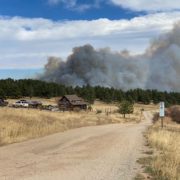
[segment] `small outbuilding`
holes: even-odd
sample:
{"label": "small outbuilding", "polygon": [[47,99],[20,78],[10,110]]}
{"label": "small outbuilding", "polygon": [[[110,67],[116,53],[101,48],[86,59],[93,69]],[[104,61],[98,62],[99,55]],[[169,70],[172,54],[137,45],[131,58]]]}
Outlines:
{"label": "small outbuilding", "polygon": [[59,108],[62,110],[87,110],[88,104],[89,103],[85,102],[85,100],[81,98],[76,95],[66,95],[62,97],[58,102]]}
{"label": "small outbuilding", "polygon": [[7,106],[8,104],[8,102],[1,98],[0,99],[0,106]]}

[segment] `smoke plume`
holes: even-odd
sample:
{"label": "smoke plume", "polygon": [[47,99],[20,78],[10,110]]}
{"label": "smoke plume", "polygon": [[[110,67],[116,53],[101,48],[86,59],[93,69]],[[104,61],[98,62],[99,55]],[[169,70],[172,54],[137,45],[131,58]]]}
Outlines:
{"label": "smoke plume", "polygon": [[89,84],[89,85],[94,86],[100,85],[101,86],[119,88],[124,90],[137,88],[148,89],[154,89],[170,91],[180,91],[180,23],[177,23],[174,28],[170,33],[161,36],[153,41],[149,47],[144,54],[136,56],[130,55],[128,51],[118,52],[114,52],[107,48],[95,50],[91,45],[86,45],[79,47],[74,48],[72,53],[65,62],[59,58],[55,57],[50,57],[47,64],[45,66],[45,70],[44,74],[39,77],[42,80],[55,82],[67,85],[76,86],[81,86]]}

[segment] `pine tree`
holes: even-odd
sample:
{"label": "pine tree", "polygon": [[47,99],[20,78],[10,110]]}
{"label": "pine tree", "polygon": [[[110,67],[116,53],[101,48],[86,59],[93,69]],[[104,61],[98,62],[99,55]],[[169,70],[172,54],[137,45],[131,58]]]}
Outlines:
{"label": "pine tree", "polygon": [[125,119],[126,114],[132,114],[134,110],[133,102],[132,104],[131,102],[124,100],[126,101],[122,101],[119,106],[119,113],[123,114],[124,116]]}

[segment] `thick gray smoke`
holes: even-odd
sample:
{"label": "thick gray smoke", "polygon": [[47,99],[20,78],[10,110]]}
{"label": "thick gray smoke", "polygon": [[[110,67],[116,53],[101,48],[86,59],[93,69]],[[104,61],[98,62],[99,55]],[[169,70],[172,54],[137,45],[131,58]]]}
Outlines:
{"label": "thick gray smoke", "polygon": [[149,73],[146,85],[146,88],[171,91],[180,91],[180,22],[174,26],[174,27],[173,31],[167,34],[162,36],[155,40],[147,51],[145,55],[148,57],[149,65]]}
{"label": "thick gray smoke", "polygon": [[55,82],[67,85],[77,86],[82,86],[88,84],[94,86],[98,85],[108,87],[120,88],[125,90],[130,89],[138,88],[149,89],[154,89],[172,91],[180,91],[180,23],[175,25],[175,26],[172,32],[162,36],[155,40],[143,55],[137,56],[133,56],[129,55],[128,51],[124,51],[120,53],[114,52],[107,48],[96,50],[90,45],[86,45],[81,47],[77,47],[73,49],[73,53],[68,57],[67,61],[63,61],[59,58],[54,57],[50,57],[47,64],[45,66],[45,70],[44,74],[39,78],[43,80]]}

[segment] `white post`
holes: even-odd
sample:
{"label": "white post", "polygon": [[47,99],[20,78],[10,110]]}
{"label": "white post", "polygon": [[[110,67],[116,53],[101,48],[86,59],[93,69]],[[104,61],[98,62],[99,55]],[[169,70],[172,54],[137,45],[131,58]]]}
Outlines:
{"label": "white post", "polygon": [[160,102],[160,108],[159,115],[161,119],[161,126],[163,129],[164,123],[163,122],[165,114],[165,106],[164,102]]}

